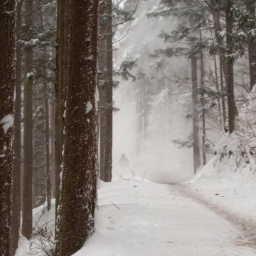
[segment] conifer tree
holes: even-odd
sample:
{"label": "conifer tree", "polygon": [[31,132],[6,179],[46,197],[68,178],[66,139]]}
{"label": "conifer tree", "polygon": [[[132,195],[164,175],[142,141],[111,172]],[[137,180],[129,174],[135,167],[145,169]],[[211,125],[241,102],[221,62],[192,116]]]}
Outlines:
{"label": "conifer tree", "polygon": [[[63,16],[68,22],[67,34],[65,33],[63,42],[58,38],[59,47],[63,49],[60,44],[68,42],[67,53],[63,52],[67,57],[67,84],[61,84],[56,86],[59,87],[67,85],[66,104],[66,114],[63,153],[63,158],[61,178],[59,205],[57,224],[57,236],[56,255],[61,256],[69,256],[73,254],[81,248],[86,240],[92,233],[94,229],[94,213],[96,201],[96,179],[97,145],[97,123],[96,104],[97,68],[98,9],[98,1],[92,0],[85,1],[81,0],[71,0],[69,4],[68,15]],[[60,58],[58,61],[58,68],[61,68],[63,64]],[[58,37],[61,29],[58,22]],[[60,0],[58,4],[59,6],[64,2]]]}
{"label": "conifer tree", "polygon": [[33,173],[33,100],[32,102],[33,96],[33,48],[31,45],[32,40],[33,12],[33,0],[26,0],[24,5],[25,11],[24,16],[24,20],[27,32],[27,44],[25,48],[24,59],[24,160],[23,191],[23,195],[22,218],[23,218],[22,225],[22,234],[28,239],[30,239],[32,234],[32,207],[33,197],[32,193]]}
{"label": "conifer tree", "polygon": [[112,119],[113,111],[112,93],[113,87],[113,64],[112,39],[113,35],[112,28],[112,0],[106,0],[100,2],[100,6],[99,8],[100,12],[99,27],[99,67],[100,73],[98,86],[99,92],[99,136],[100,158],[99,156],[100,166],[99,174],[100,179],[106,182],[110,182],[112,178],[112,141],[113,123]]}
{"label": "conifer tree", "polygon": [[0,167],[0,223],[0,249],[1,255],[10,255],[10,239],[11,217],[11,198],[12,184],[13,162],[13,144],[14,134],[13,130],[14,118],[14,102],[15,78],[15,43],[16,39],[15,32],[16,4],[14,0],[0,1],[0,35],[1,39],[0,52],[2,59],[0,63]]}

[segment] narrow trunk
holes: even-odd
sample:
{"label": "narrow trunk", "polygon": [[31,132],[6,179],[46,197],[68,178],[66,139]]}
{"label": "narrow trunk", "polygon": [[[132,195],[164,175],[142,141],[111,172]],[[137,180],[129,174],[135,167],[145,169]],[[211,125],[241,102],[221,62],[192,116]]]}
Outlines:
{"label": "narrow trunk", "polygon": [[228,104],[228,109],[229,127],[229,131],[231,134],[234,130],[235,126],[235,122],[236,108],[234,94],[234,82],[233,65],[233,61],[231,56],[233,52],[233,42],[232,38],[233,30],[233,17],[231,9],[232,8],[232,4],[231,0],[228,0],[226,8],[226,53],[228,57],[227,58],[227,69],[226,80],[227,84]]}
{"label": "narrow trunk", "polygon": [[[219,91],[219,80],[218,67],[216,57],[216,55],[215,50],[213,55],[214,63],[214,69],[215,79],[216,89],[218,93]],[[218,104],[218,110],[219,114],[218,116],[220,117],[219,122],[221,128],[223,125],[223,118],[222,114],[220,101],[220,97],[217,98]]]}
{"label": "narrow trunk", "polygon": [[[202,149],[203,165],[207,164],[206,163],[206,159],[205,144],[206,133],[205,120],[206,113],[204,101],[205,101],[204,96],[204,61],[203,50],[201,47],[200,54],[200,68],[201,92],[201,98],[202,116]],[[202,33],[200,29],[200,40],[202,43]]]}
{"label": "narrow trunk", "polygon": [[112,115],[113,111],[112,104],[113,76],[112,49],[112,0],[106,0],[101,2],[100,9],[100,20],[101,18],[100,26],[99,57],[99,66],[101,73],[101,81],[98,87],[100,97],[99,101],[100,105],[100,171],[100,179],[106,182],[110,182],[112,178]]}
{"label": "narrow trunk", "polygon": [[[16,45],[16,79],[15,92],[16,96],[15,103],[15,107],[14,130],[14,155],[15,153],[14,161],[13,180],[12,203],[12,208],[11,231],[11,243],[10,254],[11,256],[15,255],[15,252],[18,246],[19,235],[20,223],[20,212],[21,208],[20,204],[21,194],[21,151],[21,79],[22,81],[21,74],[21,47]],[[21,14],[22,2],[17,2],[17,13],[16,30],[16,34],[18,40],[20,38],[21,22]]]}
{"label": "narrow trunk", "polygon": [[0,36],[1,40],[0,49],[0,54],[1,58],[0,65],[0,254],[4,256],[10,255],[10,239],[11,217],[11,202],[13,163],[13,139],[14,133],[13,129],[14,115],[14,104],[15,76],[15,31],[16,1],[12,0],[8,1],[1,1],[0,6]]}
{"label": "narrow trunk", "polygon": [[[30,239],[32,234],[32,193],[33,171],[33,147],[32,142],[33,120],[32,116],[33,112],[33,100],[32,102],[33,92],[33,48],[29,46],[25,48],[24,65],[24,115],[24,159],[23,192],[22,221],[22,234],[28,239]],[[31,28],[33,24],[33,0],[25,0],[25,8],[24,21],[27,26]],[[33,37],[28,34],[28,41]]]}
{"label": "narrow trunk", "polygon": [[56,74],[55,97],[55,111],[56,115],[55,122],[55,163],[56,201],[56,212],[57,212],[59,201],[60,175],[61,170],[62,158],[63,143],[63,138],[65,119],[66,91],[67,86],[68,82],[68,57],[67,53],[68,43],[68,36],[69,22],[67,18],[68,16],[69,4],[69,0],[64,0],[60,1],[57,1],[57,41],[56,64]]}
{"label": "narrow trunk", "polygon": [[[220,34],[221,31],[220,18],[219,12],[217,12],[214,10],[212,10],[213,20],[214,22],[215,36],[217,40],[218,46],[219,63],[220,71],[220,85],[222,94],[222,111],[223,125],[225,128],[226,122],[226,113],[225,98],[224,93],[225,95],[224,84],[224,78],[226,78],[226,74],[227,66],[225,60],[225,49],[222,36]],[[224,77],[223,75],[224,72]]]}
{"label": "narrow trunk", "polygon": [[46,82],[45,85],[45,111],[46,109],[45,118],[45,125],[46,141],[45,145],[46,159],[46,191],[47,207],[48,211],[50,210],[51,206],[51,182],[50,163],[50,139],[49,120],[49,111],[48,94],[48,90]]}
{"label": "narrow trunk", "polygon": [[193,150],[194,168],[194,172],[195,174],[200,166],[200,151],[199,132],[198,121],[199,123],[198,116],[198,109],[197,111],[198,106],[198,102],[197,85],[197,58],[194,56],[192,56],[191,59],[191,65],[192,85],[192,94],[193,114]]}
{"label": "narrow trunk", "polygon": [[[49,92],[47,80],[47,72],[45,64],[42,71],[43,79],[45,80],[43,81],[44,85],[44,99],[45,119],[45,161],[46,181],[46,194],[47,210],[49,211],[51,207],[51,186],[50,157],[50,129],[49,102]],[[45,63],[47,60],[47,49],[45,45],[43,48],[43,62]],[[41,18],[40,20],[42,32],[44,32],[44,21],[42,12],[40,10]]]}
{"label": "narrow trunk", "polygon": [[[256,82],[256,44],[255,39],[249,39],[248,48],[249,61],[250,77],[250,89],[251,91]],[[255,1],[250,1],[250,3],[246,3],[246,6],[247,10],[251,17],[252,18],[254,27],[255,27],[255,18],[256,14],[255,9]]]}

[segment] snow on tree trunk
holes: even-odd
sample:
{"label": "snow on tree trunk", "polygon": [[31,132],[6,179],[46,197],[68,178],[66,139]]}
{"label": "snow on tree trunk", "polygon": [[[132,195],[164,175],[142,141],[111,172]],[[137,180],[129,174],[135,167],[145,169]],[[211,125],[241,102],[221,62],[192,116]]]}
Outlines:
{"label": "snow on tree trunk", "polygon": [[[98,1],[94,0],[82,1],[84,0],[72,0],[69,7],[68,14],[65,18],[69,20],[69,31],[68,49],[68,63],[66,109],[66,113],[63,154],[61,186],[58,210],[57,237],[56,255],[61,256],[69,256],[73,254],[81,248],[86,240],[92,233],[94,229],[94,213],[96,201],[96,172],[97,150],[97,118],[95,96],[97,81],[97,46],[98,24]],[[61,68],[61,63],[58,63],[58,67]],[[62,42],[59,40],[59,48]]]}
{"label": "snow on tree trunk", "polygon": [[[12,201],[12,208],[11,231],[11,244],[10,255],[14,255],[16,250],[18,246],[19,234],[20,225],[21,195],[21,168],[22,170],[21,163],[21,78],[21,46],[17,46],[16,51],[16,73],[15,104],[14,133],[14,152],[15,156],[14,161],[13,182]],[[17,11],[16,30],[17,40],[21,39],[20,38],[21,20],[21,16],[22,2],[17,2]]]}
{"label": "snow on tree trunk", "polygon": [[62,156],[63,134],[65,117],[64,113],[66,98],[67,78],[68,72],[67,65],[68,57],[67,59],[68,29],[69,29],[67,16],[69,8],[69,0],[63,0],[61,1],[57,1],[57,44],[56,61],[57,59],[56,68],[56,75],[55,98],[55,110],[56,114],[55,121],[55,169],[56,177],[55,175],[56,197],[56,213],[58,208],[59,198],[59,192],[60,178],[59,180],[61,170]]}
{"label": "snow on tree trunk", "polygon": [[14,0],[7,1],[1,1],[0,6],[0,36],[1,40],[0,49],[0,54],[1,58],[0,65],[0,255],[10,255],[10,238],[11,216],[11,198],[12,182],[13,160],[13,143],[14,103],[15,73],[15,24],[16,4]]}
{"label": "snow on tree trunk", "polygon": [[[32,115],[33,109],[33,103],[32,99],[33,95],[33,49],[31,46],[25,47],[24,66],[25,79],[24,86],[24,161],[23,184],[23,190],[22,197],[23,195],[22,216],[22,233],[28,240],[32,234],[32,194],[33,172],[33,140],[32,142],[33,134],[33,119]],[[25,23],[28,27],[32,28],[33,22],[33,0],[25,0],[25,10],[24,19]],[[32,37],[32,29],[30,29],[26,39],[28,41],[30,41]]]}

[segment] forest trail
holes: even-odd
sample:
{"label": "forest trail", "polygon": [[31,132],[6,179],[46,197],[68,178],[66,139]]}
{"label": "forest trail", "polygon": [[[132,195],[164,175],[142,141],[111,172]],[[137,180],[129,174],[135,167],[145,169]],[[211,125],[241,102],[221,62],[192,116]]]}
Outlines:
{"label": "forest trail", "polygon": [[81,250],[73,255],[78,256],[182,256],[256,256],[256,250],[254,246],[253,226],[251,226],[243,220],[219,208],[215,205],[198,197],[185,185],[171,185],[150,183],[134,181],[118,181],[108,184],[100,183],[99,194],[99,206],[96,212],[96,231]]}
{"label": "forest trail", "polygon": [[249,219],[243,216],[241,216],[237,213],[235,213],[228,209],[215,203],[214,200],[204,198],[201,194],[196,193],[192,190],[186,185],[181,184],[179,185],[175,185],[175,189],[178,193],[180,195],[189,198],[198,203],[206,207],[211,211],[215,213],[219,216],[238,228],[240,230],[241,234],[237,236],[236,243],[237,245],[242,246],[252,247],[252,248],[256,249],[256,232],[255,234],[256,226],[256,221],[252,219]]}

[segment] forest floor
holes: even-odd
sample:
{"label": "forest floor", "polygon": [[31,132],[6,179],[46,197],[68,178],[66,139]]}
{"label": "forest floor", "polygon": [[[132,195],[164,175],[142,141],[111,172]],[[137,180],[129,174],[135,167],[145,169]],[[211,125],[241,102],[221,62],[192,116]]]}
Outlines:
{"label": "forest floor", "polygon": [[[121,180],[110,183],[98,182],[98,207],[96,211],[96,231],[81,250],[74,254],[74,256],[202,256],[256,256],[256,200],[255,193],[256,187],[251,184],[236,184],[228,179],[204,179],[189,183],[173,185],[165,184],[158,184],[144,181],[128,180]],[[30,244],[22,238],[16,256],[37,255],[47,255],[41,252],[37,240]],[[43,205],[34,211],[34,218],[38,225],[45,223],[54,227],[54,209],[49,213],[45,212],[42,216]]]}
{"label": "forest floor", "polygon": [[[156,256],[172,256],[249,256],[256,255],[256,199],[251,197],[251,193],[240,194],[231,183],[216,181],[198,182],[188,184],[176,185],[159,184],[137,181],[120,181],[107,184],[101,182],[99,186],[99,206],[96,212],[96,231],[81,250],[73,255],[78,256]],[[239,203],[238,208],[242,208],[246,205],[247,201],[249,208],[237,210],[231,206]]]}

